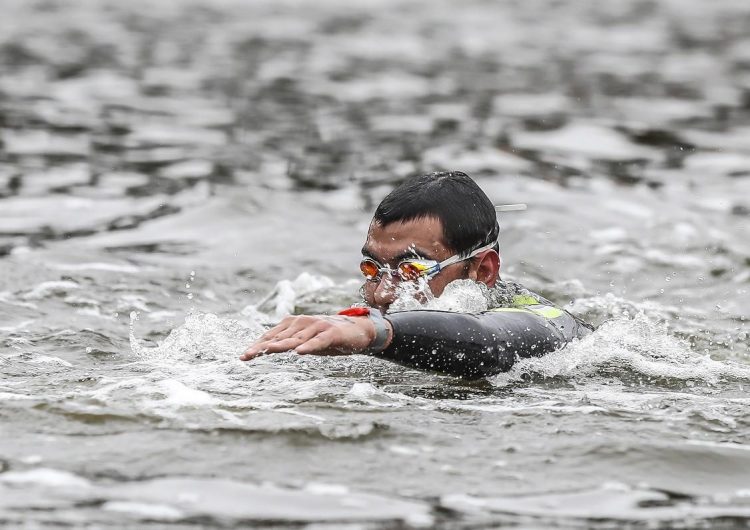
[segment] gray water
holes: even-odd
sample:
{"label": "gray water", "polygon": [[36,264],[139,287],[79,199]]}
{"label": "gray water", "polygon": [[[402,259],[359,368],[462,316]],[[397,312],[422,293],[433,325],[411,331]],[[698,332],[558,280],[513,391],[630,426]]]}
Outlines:
{"label": "gray water", "polygon": [[[0,523],[10,527],[112,527],[157,528],[249,525],[310,528],[515,527],[746,528],[750,522],[750,346],[748,338],[750,267],[750,7],[746,0],[578,2],[321,1],[115,2],[3,0],[0,33]],[[305,359],[290,353],[243,364],[236,358],[264,327],[291,312],[333,312],[357,300],[357,261],[372,209],[396,182],[416,172],[463,169],[498,203],[527,202],[528,212],[501,214],[503,276],[523,283],[600,327],[590,336],[553,355],[521,362],[510,372],[476,383],[414,371],[366,357]],[[472,292],[459,288],[445,304],[467,304]]]}

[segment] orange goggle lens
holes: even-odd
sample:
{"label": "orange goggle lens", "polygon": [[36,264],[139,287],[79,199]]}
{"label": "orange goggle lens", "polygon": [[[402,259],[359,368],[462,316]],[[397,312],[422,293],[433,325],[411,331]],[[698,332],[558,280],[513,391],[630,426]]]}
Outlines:
{"label": "orange goggle lens", "polygon": [[371,280],[377,278],[379,273],[379,269],[378,265],[374,262],[369,260],[363,260],[360,264],[360,270],[367,280]]}

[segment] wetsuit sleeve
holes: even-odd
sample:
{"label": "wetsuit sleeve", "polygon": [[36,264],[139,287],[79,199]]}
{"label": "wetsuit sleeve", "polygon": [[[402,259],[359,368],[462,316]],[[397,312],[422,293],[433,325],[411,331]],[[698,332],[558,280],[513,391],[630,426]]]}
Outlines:
{"label": "wetsuit sleeve", "polygon": [[491,311],[475,314],[423,310],[392,313],[385,316],[393,328],[394,333],[391,345],[375,356],[410,367],[440,372],[466,378],[478,378],[509,370],[517,358],[539,356],[557,349],[580,334],[578,323],[571,315],[559,310],[554,319],[526,310]]}

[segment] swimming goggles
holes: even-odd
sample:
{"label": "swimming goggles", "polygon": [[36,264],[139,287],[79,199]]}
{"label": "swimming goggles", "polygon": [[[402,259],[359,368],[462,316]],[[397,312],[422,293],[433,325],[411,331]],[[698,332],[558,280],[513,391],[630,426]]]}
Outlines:
{"label": "swimming goggles", "polygon": [[456,255],[450,257],[443,261],[439,262],[434,260],[418,259],[419,258],[402,260],[395,269],[391,269],[388,265],[383,266],[373,259],[368,257],[363,259],[360,264],[360,270],[367,281],[378,282],[383,274],[387,274],[389,277],[398,276],[404,281],[414,281],[422,277],[429,279],[438,274],[441,270],[450,265],[473,258],[481,252],[492,249],[496,243],[494,242],[476,249],[468,255],[463,257]]}

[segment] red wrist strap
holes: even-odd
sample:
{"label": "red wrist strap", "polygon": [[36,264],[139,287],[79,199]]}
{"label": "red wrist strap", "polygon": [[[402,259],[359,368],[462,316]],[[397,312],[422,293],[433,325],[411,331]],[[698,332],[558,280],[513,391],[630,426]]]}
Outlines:
{"label": "red wrist strap", "polygon": [[357,317],[362,316],[370,316],[370,309],[366,307],[351,307],[346,309],[345,309],[338,312],[338,315]]}
{"label": "red wrist strap", "polygon": [[379,310],[366,307],[351,307],[338,312],[338,315],[353,317],[369,317],[375,328],[375,336],[371,344],[364,350],[360,353],[369,354],[377,354],[384,350],[389,336],[387,324],[382,314]]}

